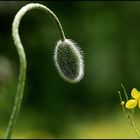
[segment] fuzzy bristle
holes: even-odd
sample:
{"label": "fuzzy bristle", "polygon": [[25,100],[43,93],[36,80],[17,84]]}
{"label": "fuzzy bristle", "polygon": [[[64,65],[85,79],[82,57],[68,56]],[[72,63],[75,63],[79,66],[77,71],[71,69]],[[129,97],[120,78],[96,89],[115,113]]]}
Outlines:
{"label": "fuzzy bristle", "polygon": [[58,41],[55,48],[54,55],[54,61],[57,69],[61,77],[65,80],[71,83],[76,83],[80,81],[83,77],[84,73],[84,65],[82,52],[78,46],[77,48],[76,42],[75,44],[72,40],[66,39],[64,42]]}

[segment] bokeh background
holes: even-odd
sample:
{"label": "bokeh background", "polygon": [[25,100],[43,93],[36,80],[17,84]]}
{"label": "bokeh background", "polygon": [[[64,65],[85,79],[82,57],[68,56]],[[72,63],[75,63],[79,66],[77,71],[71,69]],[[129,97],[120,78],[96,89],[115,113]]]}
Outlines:
{"label": "bokeh background", "polygon": [[[140,90],[140,1],[107,1],[71,1],[73,2],[65,1],[38,1],[38,2],[47,6],[57,15],[65,31],[66,37],[75,40],[84,52],[85,68],[85,75],[79,84],[70,84],[62,80],[55,68],[53,60],[53,53],[55,44],[59,39],[59,35],[54,24],[46,14],[38,10],[33,10],[27,13],[21,21],[20,30],[20,34],[26,54],[28,63],[26,84],[23,101],[20,114],[13,133],[13,138],[137,138],[136,134],[128,123],[124,116],[120,105],[120,101],[117,92],[119,89],[122,93],[121,83],[125,86],[128,93],[130,94],[132,88],[135,87]],[[19,9],[27,3],[35,2],[37,1],[0,1],[0,137],[3,137],[14,102],[14,97],[16,93],[17,80],[19,72],[19,62],[18,55],[11,36],[11,26],[15,15]],[[140,127],[140,123],[139,118],[140,114],[137,107],[136,116],[136,124],[139,129]]]}

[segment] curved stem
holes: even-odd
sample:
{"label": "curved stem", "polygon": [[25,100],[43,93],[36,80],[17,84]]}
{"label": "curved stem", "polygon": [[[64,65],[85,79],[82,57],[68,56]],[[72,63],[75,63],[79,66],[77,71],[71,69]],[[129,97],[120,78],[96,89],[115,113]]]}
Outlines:
{"label": "curved stem", "polygon": [[17,91],[15,98],[14,106],[11,114],[4,138],[7,139],[11,138],[12,131],[14,127],[14,125],[17,119],[18,115],[19,114],[22,101],[24,88],[26,77],[26,68],[27,64],[26,60],[26,56],[24,51],[23,46],[20,39],[19,32],[19,25],[22,18],[26,12],[32,9],[38,9],[42,10],[48,14],[52,19],[57,27],[58,30],[60,35],[61,41],[64,41],[65,39],[65,35],[61,25],[58,19],[54,13],[49,9],[45,6],[37,3],[26,4],[23,8],[22,7],[16,15],[13,22],[12,27],[12,34],[15,46],[16,46],[20,61],[20,70],[18,82]]}

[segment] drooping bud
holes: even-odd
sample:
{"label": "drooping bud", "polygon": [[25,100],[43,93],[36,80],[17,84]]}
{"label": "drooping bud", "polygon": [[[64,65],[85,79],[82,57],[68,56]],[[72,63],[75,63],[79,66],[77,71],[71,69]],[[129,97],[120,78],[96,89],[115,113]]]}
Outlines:
{"label": "drooping bud", "polygon": [[61,77],[65,80],[71,83],[76,83],[80,81],[83,77],[84,73],[84,63],[83,59],[82,52],[78,46],[72,41],[68,39],[65,39],[65,41],[58,41],[55,48],[54,55],[54,59],[55,65]]}

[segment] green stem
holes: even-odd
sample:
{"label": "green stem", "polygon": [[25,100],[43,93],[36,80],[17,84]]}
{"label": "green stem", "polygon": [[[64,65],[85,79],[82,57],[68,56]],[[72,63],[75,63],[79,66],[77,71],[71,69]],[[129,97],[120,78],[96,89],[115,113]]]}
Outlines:
{"label": "green stem", "polygon": [[134,120],[134,109],[132,109],[131,112],[131,116],[129,120],[129,122],[132,127],[140,139],[140,135],[135,125]]}
{"label": "green stem", "polygon": [[121,103],[124,114],[126,117],[127,118],[126,112],[123,104],[122,105],[123,101],[122,96],[121,97],[121,92],[119,90],[118,93]]}
{"label": "green stem", "polygon": [[140,139],[140,135],[136,127],[134,122],[132,120],[130,123],[132,127]]}
{"label": "green stem", "polygon": [[128,97],[125,87],[124,88],[123,84],[121,84],[122,87],[125,95],[126,101],[128,101]]}
{"label": "green stem", "polygon": [[[126,111],[124,105],[125,104],[120,104],[122,105],[122,107],[125,117],[132,127],[140,139],[140,135],[137,129],[133,120],[134,120],[134,109],[130,110],[130,114],[129,112],[127,116]],[[122,87],[125,95],[126,100],[128,101],[128,98],[127,93],[125,87],[121,84]],[[123,100],[121,94],[121,93],[122,92],[118,91],[119,96],[121,103],[124,101]],[[128,115],[129,115],[129,116],[128,117]]]}
{"label": "green stem", "polygon": [[23,94],[26,77],[26,69],[27,65],[25,52],[24,51],[23,46],[20,39],[19,32],[19,25],[22,18],[26,12],[32,9],[39,9],[47,13],[51,18],[54,22],[59,32],[59,34],[62,42],[63,41],[65,40],[65,35],[61,25],[58,19],[54,13],[49,9],[45,6],[37,3],[31,3],[26,5],[22,8],[19,10],[14,19],[12,26],[12,34],[15,46],[16,46],[19,57],[20,63],[20,68],[18,81],[17,92],[15,98],[15,100],[13,108],[9,121],[6,131],[4,139],[10,139],[12,134],[13,129],[20,111],[22,101],[23,97]]}
{"label": "green stem", "polygon": [[[125,118],[129,121],[127,116],[125,108],[123,104],[121,104],[122,108]],[[119,90],[118,93],[121,103],[123,102],[122,95],[121,97],[121,92]]]}

